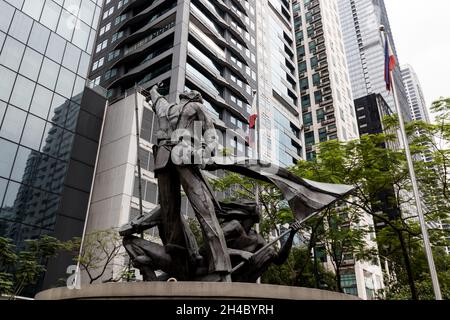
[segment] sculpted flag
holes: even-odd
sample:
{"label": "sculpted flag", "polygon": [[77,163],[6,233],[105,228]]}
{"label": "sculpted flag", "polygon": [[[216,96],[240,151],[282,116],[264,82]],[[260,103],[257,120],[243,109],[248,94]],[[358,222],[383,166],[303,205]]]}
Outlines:
{"label": "sculpted flag", "polygon": [[240,159],[229,157],[214,158],[214,164],[207,165],[205,169],[209,171],[214,171],[220,169],[230,171],[236,173],[265,182],[273,184],[279,188],[287,201],[296,219],[300,221],[311,215],[319,212],[333,204],[337,201],[350,194],[355,188],[354,186],[335,184],[321,183],[302,178],[297,176],[285,169],[274,165],[271,163],[266,163],[258,160],[244,159]]}

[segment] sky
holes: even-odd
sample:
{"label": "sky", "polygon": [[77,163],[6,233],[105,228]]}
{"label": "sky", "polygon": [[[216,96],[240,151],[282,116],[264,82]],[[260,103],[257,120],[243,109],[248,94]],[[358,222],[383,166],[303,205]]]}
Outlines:
{"label": "sky", "polygon": [[395,44],[400,62],[402,64],[410,64],[416,72],[423,89],[427,105],[430,106],[432,102],[441,96],[450,97],[450,0],[385,0]]}

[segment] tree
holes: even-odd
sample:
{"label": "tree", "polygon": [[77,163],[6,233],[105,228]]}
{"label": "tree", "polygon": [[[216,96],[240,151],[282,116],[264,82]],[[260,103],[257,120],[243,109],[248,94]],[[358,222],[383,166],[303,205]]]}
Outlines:
{"label": "tree", "polygon": [[45,265],[49,258],[54,257],[61,251],[70,250],[71,244],[60,241],[47,235],[45,235],[38,239],[25,241],[25,249],[17,252],[17,250],[11,239],[4,238],[0,238],[0,294],[8,295],[12,299],[16,296],[20,295],[27,286],[36,284],[42,275],[46,270]]}
{"label": "tree", "polygon": [[330,259],[334,270],[336,286],[339,292],[343,292],[341,284],[341,271],[346,262],[355,260],[362,261],[376,260],[377,254],[377,250],[368,243],[367,238],[369,234],[374,231],[368,225],[363,222],[361,210],[351,206],[346,205],[342,205],[338,207],[333,207],[325,210],[322,215],[325,224],[318,236],[320,242],[326,254]]}
{"label": "tree", "polygon": [[[322,265],[318,264],[316,266],[311,258],[311,250],[309,250],[305,247],[294,247],[286,263],[280,266],[272,265],[262,277],[262,283],[302,287],[328,289],[326,290],[337,291],[334,274],[324,269]],[[319,275],[319,280],[317,279]]]}
{"label": "tree", "polygon": [[[429,276],[428,266],[425,255],[421,247],[419,246],[412,252],[412,256],[414,275],[419,299],[424,300],[434,300],[435,298],[431,280]],[[450,271],[448,266],[450,265],[450,255],[440,248],[434,248],[433,252],[437,271],[442,293],[443,299],[450,300]],[[399,281],[392,286],[386,293],[386,299],[393,300],[403,300],[411,298],[408,286],[403,283],[404,282]]]}
{"label": "tree", "polygon": [[[122,239],[116,229],[109,229],[105,230],[96,231],[86,235],[84,241],[80,256],[77,256],[76,261],[80,264],[81,270],[85,272],[89,279],[89,283],[91,284],[99,280],[103,282],[117,282],[124,278],[131,267],[125,263],[126,254],[122,244]],[[81,243],[81,238],[74,238],[72,249],[78,253]],[[118,274],[114,272],[114,268],[117,268],[121,270]]]}

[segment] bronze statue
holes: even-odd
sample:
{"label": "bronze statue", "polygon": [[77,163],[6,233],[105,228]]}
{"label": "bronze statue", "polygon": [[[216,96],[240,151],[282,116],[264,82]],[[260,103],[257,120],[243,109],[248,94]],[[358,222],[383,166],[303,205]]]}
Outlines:
{"label": "bronze statue", "polygon": [[267,243],[263,237],[253,229],[254,225],[260,222],[260,215],[258,205],[254,202],[243,202],[239,203],[227,203],[222,206],[225,210],[217,215],[223,220],[222,226],[227,243],[233,267],[238,266],[242,261],[246,262],[242,267],[237,269],[232,275],[233,282],[245,282],[254,283],[265,273],[272,263],[278,265],[282,265],[288,258],[293,242],[294,237],[301,226],[300,222],[293,223],[290,227],[290,232],[286,239],[281,239],[281,247],[278,252],[272,247],[267,246]]}
{"label": "bronze statue", "polygon": [[[279,253],[271,247],[259,251],[268,244],[262,236],[253,230],[254,224],[259,222],[259,214],[257,205],[253,202],[244,202],[240,203],[220,203],[222,210],[216,214],[222,220],[221,227],[224,233],[228,248],[227,252],[231,259],[234,268],[245,260],[243,267],[236,270],[232,275],[232,280],[238,282],[255,282],[268,268],[272,263],[279,265],[283,264],[286,260],[292,247],[293,238],[300,227],[299,221],[293,224],[287,240],[283,242]],[[165,250],[163,245],[139,238],[132,235],[158,226],[160,231],[164,228],[161,213],[161,207],[158,206],[155,210],[143,216],[135,219],[121,229],[120,233],[124,238],[124,246],[132,261],[134,266],[139,269],[145,281],[164,281],[170,278],[180,279],[180,269],[169,254]],[[189,280],[203,281],[212,280],[217,281],[218,279],[208,272],[206,246],[199,250],[201,255],[194,261],[185,261],[194,272]],[[195,238],[187,225],[185,231],[189,238],[189,242],[192,246],[197,247]],[[165,272],[157,278],[155,271]]]}
{"label": "bronze statue", "polygon": [[[272,263],[281,264],[285,262],[290,252],[295,234],[299,230],[301,222],[313,216],[353,191],[353,186],[319,183],[298,177],[287,170],[259,160],[241,159],[214,156],[214,150],[217,146],[217,137],[213,122],[203,103],[202,95],[195,91],[186,92],[180,95],[180,104],[171,104],[158,92],[159,84],[151,89],[148,100],[151,104],[158,120],[157,143],[154,147],[155,165],[155,175],[158,180],[160,206],[153,211],[132,221],[121,229],[120,233],[124,238],[124,245],[134,265],[140,269],[145,281],[161,281],[173,277],[179,280],[204,281],[226,281],[255,282],[267,269]],[[230,171],[271,184],[278,187],[292,210],[294,223],[279,239],[282,244],[278,253],[271,247],[276,241],[268,243],[251,228],[259,219],[259,211],[255,202],[230,203],[218,203],[201,169],[208,171],[223,170]],[[190,203],[202,230],[205,245],[199,249],[195,238],[181,213],[181,185]],[[162,244],[155,243],[133,236],[153,227],[158,227]],[[156,272],[161,270],[163,274],[157,277]]]}
{"label": "bronze statue", "polygon": [[[181,216],[181,185],[192,207],[199,222],[207,244],[209,272],[217,274],[224,280],[230,280],[231,265],[224,237],[215,213],[215,199],[198,165],[189,162],[196,156],[194,152],[200,152],[202,158],[207,156],[206,148],[214,149],[216,143],[215,128],[212,120],[204,106],[202,97],[200,93],[193,91],[181,94],[179,104],[170,104],[163,96],[158,93],[158,86],[154,86],[150,91],[151,104],[158,120],[158,128],[157,135],[158,145],[154,148],[155,158],[155,174],[158,180],[162,222],[164,226],[165,247],[167,252],[185,272],[183,279],[191,276],[193,272],[185,262],[187,256],[198,256],[187,243],[186,229]],[[184,137],[201,139],[193,126],[199,122],[202,126],[201,136],[205,136],[204,144],[200,144],[201,148],[197,150],[190,149],[191,141],[182,140],[176,133],[180,132]],[[188,159],[183,158],[184,154],[174,154],[174,150],[182,152],[188,152]]]}

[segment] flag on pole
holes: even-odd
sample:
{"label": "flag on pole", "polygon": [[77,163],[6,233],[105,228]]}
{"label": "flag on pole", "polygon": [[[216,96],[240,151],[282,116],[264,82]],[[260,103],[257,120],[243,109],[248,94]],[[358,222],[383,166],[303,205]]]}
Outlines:
{"label": "flag on pole", "polygon": [[253,94],[253,99],[251,109],[251,113],[249,117],[249,134],[247,137],[247,141],[250,147],[254,148],[256,137],[256,125],[258,117],[257,110],[257,104],[256,91],[254,91]]}
{"label": "flag on pole", "polygon": [[392,80],[393,82],[392,76],[392,72],[395,68],[397,63],[394,55],[389,45],[389,41],[387,36],[386,34],[385,41],[385,65],[384,76],[386,84],[386,89],[390,92],[392,89]]}

